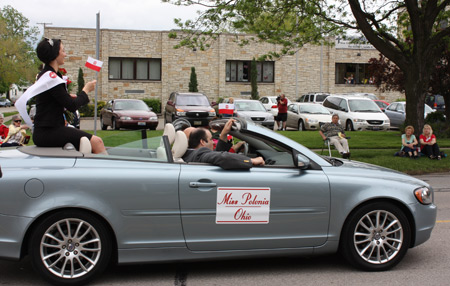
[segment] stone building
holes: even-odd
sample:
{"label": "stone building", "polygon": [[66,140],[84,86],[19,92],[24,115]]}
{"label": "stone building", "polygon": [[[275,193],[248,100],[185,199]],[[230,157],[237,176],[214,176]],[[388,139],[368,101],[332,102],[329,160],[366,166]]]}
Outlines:
{"label": "stone building", "polygon": [[[100,29],[100,60],[104,62],[103,67],[98,77],[98,100],[106,101],[117,98],[159,98],[163,106],[172,91],[187,91],[190,78],[191,66],[196,68],[199,91],[204,93],[214,102],[220,97],[241,97],[250,95],[251,87],[249,78],[251,60],[271,51],[280,50],[277,45],[266,43],[254,43],[244,46],[238,45],[235,34],[221,34],[211,47],[205,51],[184,48],[174,49],[179,40],[169,36],[171,31],[114,30]],[[399,97],[399,93],[380,93],[369,83],[368,60],[373,57],[378,58],[380,53],[369,45],[352,45],[347,43],[337,42],[335,46],[322,46],[307,45],[300,49],[296,55],[285,56],[277,60],[258,63],[258,91],[260,96],[275,96],[283,93],[292,100],[308,92],[327,92],[331,93],[358,92],[374,93],[381,99],[392,101]],[[95,72],[84,67],[87,57],[95,57],[96,41],[96,29],[45,27],[45,37],[62,39],[67,55],[65,66],[71,80],[76,81],[79,67],[83,68],[86,81],[95,79]],[[344,78],[354,75],[354,82],[350,84],[346,83]],[[249,35],[239,35],[240,39],[253,37]]]}

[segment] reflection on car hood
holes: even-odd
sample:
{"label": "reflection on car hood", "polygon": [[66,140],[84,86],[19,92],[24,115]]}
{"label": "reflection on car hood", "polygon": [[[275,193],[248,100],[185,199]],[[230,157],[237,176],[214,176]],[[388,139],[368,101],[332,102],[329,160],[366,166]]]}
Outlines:
{"label": "reflection on car hood", "polygon": [[259,111],[238,111],[236,113],[238,117],[268,117],[273,116],[273,115],[267,112]]}
{"label": "reflection on car hood", "polygon": [[194,112],[198,111],[201,112],[207,112],[211,110],[213,108],[210,106],[193,106],[177,105],[176,107],[177,109],[181,109],[185,111]]}
{"label": "reflection on car hood", "polygon": [[417,185],[418,186],[429,186],[428,184],[418,179],[398,171],[383,167],[367,163],[357,161],[341,160],[345,163],[343,165],[336,167],[330,167],[324,168],[325,173],[342,173],[342,176],[352,177],[353,176],[357,177],[362,178],[366,177],[372,179],[377,179],[400,182]]}
{"label": "reflection on car hood", "polygon": [[137,110],[115,110],[115,114],[116,113],[122,116],[128,116],[139,117],[143,117],[156,116],[156,114],[155,113],[151,111]]}

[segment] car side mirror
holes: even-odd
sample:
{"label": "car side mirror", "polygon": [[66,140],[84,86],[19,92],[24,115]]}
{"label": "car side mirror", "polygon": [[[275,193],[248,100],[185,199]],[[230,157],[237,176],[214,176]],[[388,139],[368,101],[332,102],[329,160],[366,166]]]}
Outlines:
{"label": "car side mirror", "polygon": [[311,163],[309,159],[305,156],[301,154],[296,154],[298,155],[294,156],[295,162],[294,162],[297,167],[302,170],[308,169],[309,168]]}
{"label": "car side mirror", "polygon": [[217,105],[217,102],[213,101],[212,103],[211,101],[211,106],[213,107]]}
{"label": "car side mirror", "polygon": [[167,103],[167,105],[174,106],[174,105],[173,101],[169,100]]}
{"label": "car side mirror", "polygon": [[266,111],[271,111],[271,107],[267,107],[269,108],[266,108]]}

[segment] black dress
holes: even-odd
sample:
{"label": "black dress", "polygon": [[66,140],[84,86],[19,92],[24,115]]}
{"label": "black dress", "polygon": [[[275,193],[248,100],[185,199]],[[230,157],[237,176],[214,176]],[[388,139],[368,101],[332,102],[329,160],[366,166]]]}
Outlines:
{"label": "black dress", "polygon": [[[70,111],[74,112],[83,105],[89,103],[89,99],[86,93],[82,91],[76,98],[72,98],[68,92],[64,83],[62,83],[36,96],[36,113],[34,119],[34,125],[33,140],[36,145],[42,147],[62,147],[67,143],[72,143],[79,151],[80,138],[85,136],[90,140],[93,135],[71,127],[66,127],[63,114],[65,108]],[[40,73],[38,77],[49,71],[55,72],[52,67],[46,65]],[[58,71],[57,75],[62,78],[62,76]]]}

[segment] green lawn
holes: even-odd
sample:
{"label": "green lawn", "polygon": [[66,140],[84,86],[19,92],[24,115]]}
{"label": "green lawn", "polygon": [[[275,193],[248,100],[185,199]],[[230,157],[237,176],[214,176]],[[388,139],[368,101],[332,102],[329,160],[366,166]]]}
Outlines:
{"label": "green lawn", "polygon": [[[399,131],[376,132],[370,131],[354,131],[352,132],[347,132],[347,136],[350,136],[349,142],[351,153],[351,159],[372,164],[386,167],[410,174],[419,174],[450,171],[450,158],[446,158],[440,161],[430,159],[423,157],[416,160],[405,158],[395,157],[394,153],[400,150],[401,144],[401,135]],[[323,141],[317,131],[278,131],[282,134],[315,151],[320,154],[323,145]],[[116,131],[110,130],[106,131],[98,130],[97,135],[102,138],[106,146],[115,146],[141,139],[141,131]],[[438,144],[446,153],[450,153],[450,139],[438,139]],[[161,136],[163,131],[157,130],[155,131],[147,131],[147,137]],[[332,152],[333,156],[339,156],[336,150],[332,146]],[[324,151],[325,155],[329,150]],[[93,133],[91,130],[87,132]]]}

